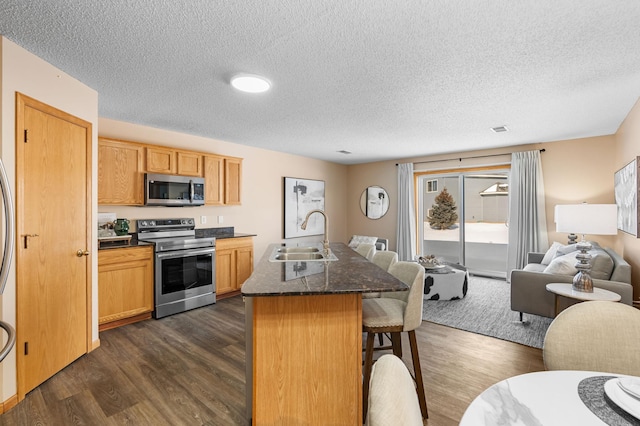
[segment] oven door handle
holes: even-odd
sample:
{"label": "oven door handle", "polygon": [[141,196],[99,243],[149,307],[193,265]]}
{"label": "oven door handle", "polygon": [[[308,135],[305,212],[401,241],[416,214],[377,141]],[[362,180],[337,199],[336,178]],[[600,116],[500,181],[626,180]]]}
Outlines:
{"label": "oven door handle", "polygon": [[215,248],[207,248],[200,250],[183,250],[178,252],[162,253],[157,253],[156,256],[159,259],[185,257],[196,255],[207,254],[211,254],[215,253]]}

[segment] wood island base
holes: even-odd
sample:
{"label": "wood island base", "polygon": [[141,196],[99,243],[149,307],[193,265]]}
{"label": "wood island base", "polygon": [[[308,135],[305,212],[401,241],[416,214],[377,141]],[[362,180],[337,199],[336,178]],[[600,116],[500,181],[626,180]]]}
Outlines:
{"label": "wood island base", "polygon": [[322,424],[362,425],[362,296],[358,293],[349,294],[252,297],[253,314],[253,368],[252,423],[256,425],[269,424],[291,425]]}

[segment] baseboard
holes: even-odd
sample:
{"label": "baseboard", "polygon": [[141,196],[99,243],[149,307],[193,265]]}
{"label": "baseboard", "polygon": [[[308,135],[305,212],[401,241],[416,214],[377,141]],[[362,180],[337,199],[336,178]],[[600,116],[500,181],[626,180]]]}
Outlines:
{"label": "baseboard", "polygon": [[97,339],[93,341],[92,341],[91,345],[90,352],[96,349],[100,346],[100,341],[101,340]]}
{"label": "baseboard", "polygon": [[222,294],[216,294],[216,300],[224,300],[224,299],[237,296],[241,294],[241,290],[239,289],[237,290]]}
{"label": "baseboard", "polygon": [[0,413],[1,414],[6,412],[17,405],[18,401],[18,395],[14,395],[5,401],[1,404],[2,411]]}

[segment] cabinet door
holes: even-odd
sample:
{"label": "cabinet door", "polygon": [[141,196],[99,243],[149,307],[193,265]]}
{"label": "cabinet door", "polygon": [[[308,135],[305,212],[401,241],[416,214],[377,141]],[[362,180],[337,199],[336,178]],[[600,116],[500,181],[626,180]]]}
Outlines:
{"label": "cabinet door", "polygon": [[153,291],[154,280],[153,259],[153,249],[149,247],[141,247],[139,248],[128,248],[101,250],[98,257],[98,273],[99,321],[100,325],[146,313],[152,312],[154,308]]}
{"label": "cabinet door", "polygon": [[252,273],[253,269],[253,246],[240,247],[236,251],[236,269],[237,277],[236,288],[240,289],[245,281],[247,280]]}
{"label": "cabinet door", "polygon": [[224,187],[224,157],[217,156],[205,155],[203,159],[204,163],[205,193],[205,204],[210,205],[224,205],[224,195],[223,191]]}
{"label": "cabinet door", "polygon": [[203,176],[202,163],[202,155],[195,153],[190,152],[178,151],[177,154],[177,175],[194,176]]}
{"label": "cabinet door", "polygon": [[234,250],[231,249],[227,250],[216,249],[216,294],[223,294],[235,290],[235,261]]}
{"label": "cabinet door", "polygon": [[171,149],[167,149],[159,147],[146,147],[146,171],[152,173],[176,174],[176,163],[176,151]]}
{"label": "cabinet door", "polygon": [[98,204],[125,205],[143,205],[144,201],[143,184],[143,146],[122,141],[99,138],[98,143]]}
{"label": "cabinet door", "polygon": [[225,158],[225,204],[230,205],[241,205],[241,189],[242,167],[242,159],[238,158]]}

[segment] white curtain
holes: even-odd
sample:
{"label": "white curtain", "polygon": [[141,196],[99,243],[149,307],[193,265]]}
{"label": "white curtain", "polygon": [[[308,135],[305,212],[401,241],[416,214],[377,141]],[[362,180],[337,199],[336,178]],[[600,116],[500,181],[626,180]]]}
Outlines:
{"label": "white curtain", "polygon": [[415,254],[416,240],[414,197],[414,186],[413,163],[404,163],[398,165],[398,217],[396,237],[397,237],[397,245],[398,259],[408,261],[413,259]]}
{"label": "white curtain", "polygon": [[540,151],[517,152],[512,154],[512,158],[509,189],[509,244],[507,266],[507,279],[513,269],[520,269],[526,265],[527,252],[544,251],[548,249],[548,241],[546,224],[545,201]]}

